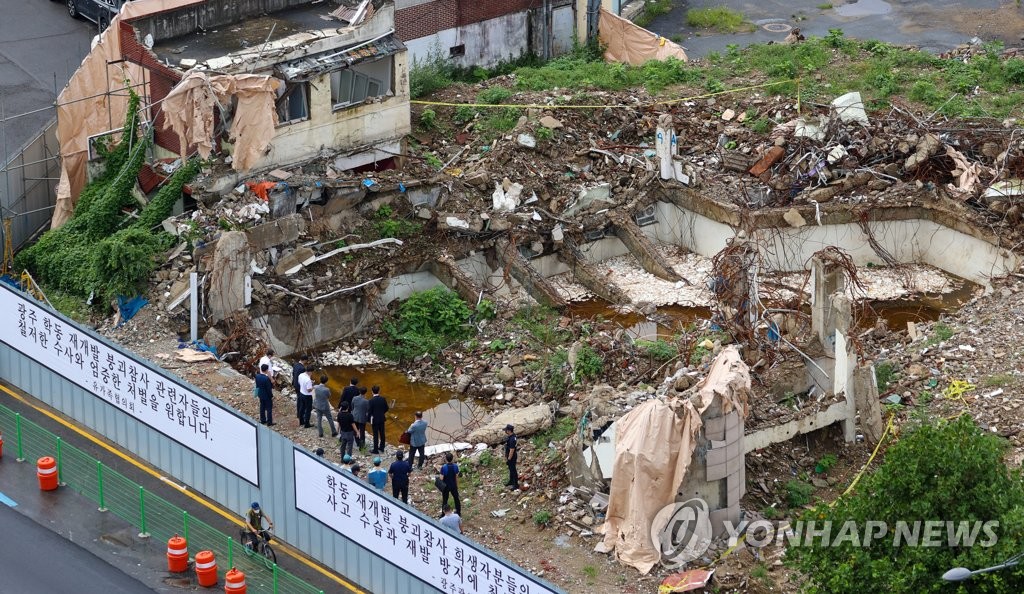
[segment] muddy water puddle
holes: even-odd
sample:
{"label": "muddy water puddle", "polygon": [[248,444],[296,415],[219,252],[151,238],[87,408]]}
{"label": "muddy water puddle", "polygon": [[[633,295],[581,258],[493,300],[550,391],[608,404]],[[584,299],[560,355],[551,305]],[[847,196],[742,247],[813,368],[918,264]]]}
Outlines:
{"label": "muddy water puddle", "polygon": [[388,401],[391,407],[386,425],[386,437],[389,444],[397,444],[400,436],[415,419],[415,412],[422,411],[428,424],[428,445],[451,441],[453,435],[462,436],[464,427],[476,417],[482,417],[482,412],[477,405],[457,399],[454,392],[422,382],[412,382],[401,370],[384,367],[369,367],[361,368],[342,366],[328,366],[323,369],[329,379],[328,384],[332,392],[332,405],[337,408],[343,388],[348,385],[353,377],[358,378],[360,386],[371,388],[375,385],[381,386],[381,393]]}
{"label": "muddy water puddle", "polygon": [[707,307],[694,307],[671,305],[658,307],[655,313],[649,316],[630,311],[623,312],[617,310],[607,302],[599,299],[584,300],[568,304],[568,311],[572,317],[579,319],[608,321],[622,327],[629,336],[635,340],[670,340],[688,327],[701,320],[711,319],[711,310]]}

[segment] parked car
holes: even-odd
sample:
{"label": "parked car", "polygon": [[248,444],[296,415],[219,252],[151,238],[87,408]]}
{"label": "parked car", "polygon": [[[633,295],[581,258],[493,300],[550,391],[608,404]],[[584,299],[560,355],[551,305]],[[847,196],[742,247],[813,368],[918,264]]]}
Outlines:
{"label": "parked car", "polygon": [[65,0],[69,15],[73,18],[83,18],[97,24],[100,31],[105,30],[113,18],[119,11],[126,0]]}

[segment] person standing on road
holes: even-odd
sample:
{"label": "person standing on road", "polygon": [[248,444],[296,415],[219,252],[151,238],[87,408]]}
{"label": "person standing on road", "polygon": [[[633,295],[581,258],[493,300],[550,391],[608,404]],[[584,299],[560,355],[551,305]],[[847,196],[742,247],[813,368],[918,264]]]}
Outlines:
{"label": "person standing on road", "polygon": [[269,367],[267,364],[262,364],[260,371],[255,377],[255,386],[256,392],[259,402],[259,409],[260,423],[266,425],[270,426],[274,425],[273,418],[273,383],[268,375]]}
{"label": "person standing on road", "polygon": [[448,503],[449,495],[453,496],[456,515],[461,516],[461,502],[458,487],[458,478],[460,475],[460,469],[458,464],[454,463],[454,457],[452,452],[446,452],[445,457],[446,463],[437,469],[444,484],[442,491],[442,511],[449,509]]}
{"label": "person standing on road", "polygon": [[404,503],[408,503],[409,475],[412,469],[411,465],[404,460],[404,452],[400,450],[396,452],[396,461],[391,464],[388,473],[391,478],[392,484],[392,495],[396,498],[400,498]]}
{"label": "person standing on road", "polygon": [[341,394],[341,401],[350,404],[350,410],[352,410],[351,405],[354,397],[360,393],[360,389],[358,386],[358,378],[354,377],[350,379],[350,384],[344,388]]}
{"label": "person standing on road", "polygon": [[452,513],[452,508],[446,504],[443,507],[443,514],[439,522],[442,526],[456,533],[463,534],[460,514],[458,512]]}
{"label": "person standing on road", "polygon": [[304,370],[298,377],[299,389],[297,396],[297,413],[300,427],[312,428],[311,421],[310,423],[313,405],[313,394],[314,390],[312,377],[308,370]]}
{"label": "person standing on road", "polygon": [[351,410],[356,424],[357,430],[355,438],[357,447],[364,453],[366,445],[365,434],[366,423],[368,422],[369,408],[369,402],[365,397],[366,388],[361,388],[351,401]]}
{"label": "person standing on road", "polygon": [[373,468],[368,472],[367,479],[369,483],[379,490],[383,490],[386,485],[388,477],[388,472],[382,468],[381,469],[382,459],[378,456],[373,459]]}
{"label": "person standing on road", "polygon": [[410,453],[409,462],[411,467],[415,463],[416,457],[416,452],[419,451],[420,455],[419,462],[417,468],[422,469],[425,459],[425,447],[427,442],[426,431],[429,424],[423,418],[423,413],[418,410],[415,414],[415,420],[407,430],[410,435]]}
{"label": "person standing on road", "polygon": [[518,449],[517,446],[517,437],[515,434],[513,425],[509,424],[503,429],[506,435],[506,439],[504,447],[504,454],[509,473],[509,478],[506,485],[513,490],[519,490],[519,484],[517,466]]}
{"label": "person standing on road", "polygon": [[324,437],[322,422],[325,417],[328,421],[331,432],[331,437],[338,437],[338,432],[335,427],[334,420],[331,414],[330,395],[330,390],[327,385],[328,377],[322,374],[319,379],[319,383],[315,386],[314,391],[313,409],[316,411],[318,421],[317,426],[319,437]]}
{"label": "person standing on road", "polygon": [[263,357],[261,357],[257,366],[257,370],[262,370],[264,365],[266,365],[268,369],[267,376],[273,381],[275,373],[272,358],[275,354],[272,348],[268,348]]}
{"label": "person standing on road", "polygon": [[353,448],[355,440],[355,434],[356,428],[354,418],[349,409],[349,405],[343,402],[340,405],[340,411],[338,415],[338,425],[340,446],[340,450],[342,457],[347,457],[353,455]]}
{"label": "person standing on road", "polygon": [[374,443],[372,453],[377,454],[383,453],[386,447],[385,436],[385,428],[386,416],[390,408],[386,400],[380,393],[380,387],[375,384],[372,388],[373,397],[370,399],[368,409],[373,435],[373,439]]}
{"label": "person standing on road", "polygon": [[305,364],[307,361],[307,356],[302,355],[292,368],[292,377],[291,386],[294,390],[296,395],[296,413],[299,420],[299,426],[303,425],[301,418],[301,392],[299,378],[306,370]]}

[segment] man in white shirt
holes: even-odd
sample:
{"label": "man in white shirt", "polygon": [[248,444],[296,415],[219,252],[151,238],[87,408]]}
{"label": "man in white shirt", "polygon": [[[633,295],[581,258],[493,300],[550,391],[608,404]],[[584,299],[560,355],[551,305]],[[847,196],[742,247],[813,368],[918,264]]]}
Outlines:
{"label": "man in white shirt", "polygon": [[297,396],[297,413],[300,427],[311,428],[313,427],[310,421],[313,405],[313,396],[314,388],[312,379],[309,371],[303,371],[298,378],[299,392]]}
{"label": "man in white shirt", "polygon": [[273,381],[275,373],[275,370],[272,358],[274,356],[274,352],[272,349],[268,348],[265,355],[260,359],[256,369],[262,369],[262,365],[267,365],[269,370],[267,373],[268,377]]}

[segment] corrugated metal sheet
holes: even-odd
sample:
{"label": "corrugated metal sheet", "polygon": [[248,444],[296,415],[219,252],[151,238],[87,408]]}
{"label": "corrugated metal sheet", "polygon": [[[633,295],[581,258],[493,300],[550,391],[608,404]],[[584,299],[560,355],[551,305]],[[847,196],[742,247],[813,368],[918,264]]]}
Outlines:
{"label": "corrugated metal sheet", "polygon": [[[350,581],[375,594],[427,594],[439,591],[404,570],[400,564],[389,562],[296,509],[294,478],[294,442],[262,426],[257,426],[258,456],[260,484],[258,488],[160,433],[55,373],[7,344],[0,342],[0,378],[39,399],[97,433],[103,435],[123,448],[241,516],[252,501],[259,500],[275,520],[275,530],[281,539],[343,575]],[[156,373],[180,382],[184,381],[140,358],[60,315],[64,322],[118,350]],[[430,518],[409,506],[403,507],[425,521]],[[467,546],[485,551],[470,539],[463,539]],[[186,383],[186,386],[211,399],[216,398]]]}

